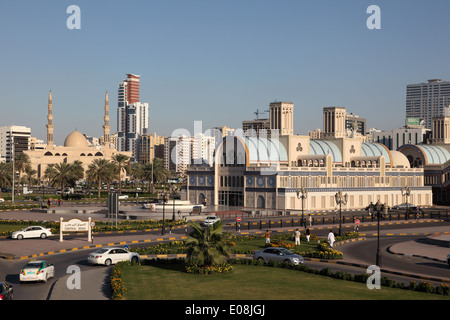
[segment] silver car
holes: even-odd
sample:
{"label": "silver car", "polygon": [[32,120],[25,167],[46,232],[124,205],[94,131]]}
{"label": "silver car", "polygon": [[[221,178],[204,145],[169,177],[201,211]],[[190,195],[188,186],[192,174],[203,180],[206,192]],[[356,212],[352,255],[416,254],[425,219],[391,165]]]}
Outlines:
{"label": "silver car", "polygon": [[253,259],[266,262],[271,261],[276,261],[281,263],[292,264],[296,265],[304,263],[304,258],[301,256],[293,253],[287,249],[283,248],[275,247],[269,247],[262,250],[256,251],[253,256]]}

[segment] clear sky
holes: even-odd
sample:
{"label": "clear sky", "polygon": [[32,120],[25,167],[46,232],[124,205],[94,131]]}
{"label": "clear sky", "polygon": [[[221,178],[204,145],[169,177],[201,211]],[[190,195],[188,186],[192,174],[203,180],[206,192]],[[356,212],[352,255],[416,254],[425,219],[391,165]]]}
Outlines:
{"label": "clear sky", "polygon": [[[0,126],[13,124],[31,127],[33,135],[45,140],[48,91],[52,89],[54,109],[55,143],[62,144],[67,134],[76,129],[88,135],[100,137],[102,133],[104,96],[107,90],[110,98],[111,132],[116,132],[117,86],[130,72],[141,75],[140,101],[150,104],[150,131],[169,136],[176,128],[185,128],[193,133],[194,120],[203,120],[203,130],[217,126],[241,127],[241,121],[254,119],[256,110],[267,110],[269,103],[276,100],[294,102],[294,132],[300,134],[322,127],[322,108],[326,106],[345,106],[347,110],[367,119],[367,126],[388,130],[404,125],[406,84],[424,82],[432,78],[450,79],[449,1],[375,0],[321,0],[188,0],[72,1],[50,0],[38,1],[0,0]],[[66,27],[67,7],[74,4],[81,8],[81,30],[70,30]],[[375,4],[381,8],[381,30],[369,30],[366,25],[368,6]]]}

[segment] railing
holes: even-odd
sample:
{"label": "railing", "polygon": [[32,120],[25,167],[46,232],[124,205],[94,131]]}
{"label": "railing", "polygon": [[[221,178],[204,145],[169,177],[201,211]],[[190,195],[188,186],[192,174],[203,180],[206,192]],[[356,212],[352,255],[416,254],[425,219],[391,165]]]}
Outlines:
{"label": "railing", "polygon": [[[276,218],[257,221],[257,218],[252,218],[246,221],[237,222],[233,223],[237,231],[240,230],[270,229],[274,228],[293,227],[309,227],[333,224],[331,225],[339,224],[339,216],[334,216],[330,217],[324,216],[311,216],[311,221],[309,217],[283,218],[276,219]],[[418,220],[427,218],[430,219],[448,219],[450,215],[449,215],[448,211],[442,212],[443,211],[433,212],[422,212],[418,213],[420,214],[410,212],[406,217],[405,212],[390,212],[380,218],[380,221],[405,220]],[[342,224],[354,224],[357,219],[361,223],[370,222],[376,222],[377,218],[375,214],[370,215],[366,214],[347,215],[342,216]],[[227,217],[231,219],[231,214]],[[236,217],[235,213],[232,217]],[[226,216],[222,216],[222,218],[226,218]]]}

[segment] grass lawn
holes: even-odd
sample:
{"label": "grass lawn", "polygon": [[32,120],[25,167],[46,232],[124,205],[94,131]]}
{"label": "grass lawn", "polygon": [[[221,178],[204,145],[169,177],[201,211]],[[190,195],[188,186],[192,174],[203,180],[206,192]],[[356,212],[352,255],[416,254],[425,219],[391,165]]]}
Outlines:
{"label": "grass lawn", "polygon": [[400,299],[404,300],[417,299],[423,300],[432,299],[450,299],[449,297],[406,290],[383,287],[379,290],[369,290],[364,283],[340,280],[289,269],[260,266],[234,265],[235,270],[229,273],[209,275],[185,273],[183,265],[177,264],[165,264],[158,266],[124,266],[122,278],[127,289],[124,299],[131,300],[281,300],[331,300],[335,299],[346,300],[393,300]]}

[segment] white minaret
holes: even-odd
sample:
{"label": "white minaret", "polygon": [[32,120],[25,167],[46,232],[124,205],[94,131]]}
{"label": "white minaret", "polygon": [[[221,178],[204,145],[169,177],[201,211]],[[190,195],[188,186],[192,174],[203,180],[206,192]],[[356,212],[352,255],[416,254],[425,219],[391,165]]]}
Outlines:
{"label": "white minaret", "polygon": [[47,115],[48,122],[46,126],[47,128],[47,148],[53,148],[54,144],[54,140],[53,137],[54,133],[53,116],[52,112],[53,108],[52,101],[52,94],[50,89],[50,91],[48,101],[48,117]]}

